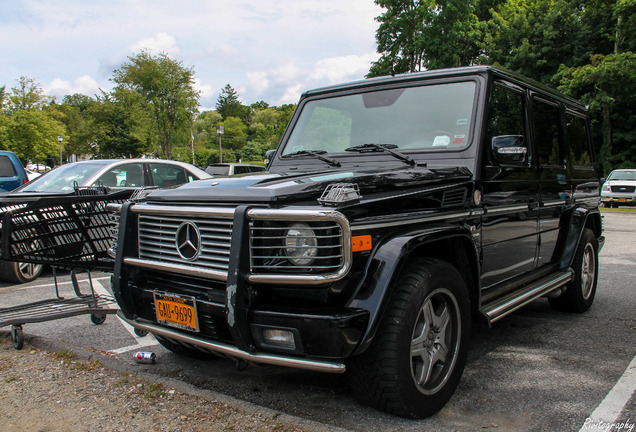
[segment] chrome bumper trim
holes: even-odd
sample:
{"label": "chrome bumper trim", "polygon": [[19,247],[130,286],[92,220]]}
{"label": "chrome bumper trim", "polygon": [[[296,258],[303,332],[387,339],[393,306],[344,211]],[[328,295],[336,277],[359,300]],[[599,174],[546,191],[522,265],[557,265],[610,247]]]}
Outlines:
{"label": "chrome bumper trim", "polygon": [[135,328],[149,332],[166,338],[171,339],[229,356],[239,358],[251,362],[290,367],[307,370],[330,373],[343,373],[346,367],[344,363],[309,360],[300,358],[286,357],[281,355],[269,354],[253,354],[240,350],[236,347],[218,342],[209,341],[194,335],[185,334],[153,323],[142,322],[125,318],[122,312],[118,311],[118,316],[124,321]]}
{"label": "chrome bumper trim", "polygon": [[217,271],[205,269],[201,267],[197,267],[172,263],[168,263],[160,261],[128,257],[124,257],[123,261],[125,264],[148,269],[197,277],[221,281],[225,282],[227,279],[227,271]]}

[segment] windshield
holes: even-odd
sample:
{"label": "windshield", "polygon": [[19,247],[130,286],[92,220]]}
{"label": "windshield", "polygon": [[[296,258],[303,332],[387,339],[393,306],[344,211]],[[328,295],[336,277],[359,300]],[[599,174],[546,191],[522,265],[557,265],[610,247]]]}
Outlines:
{"label": "windshield", "polygon": [[100,170],[105,166],[101,163],[76,163],[61,166],[35,179],[19,190],[22,192],[69,192],[74,190],[74,181],[80,186],[90,186],[85,183],[96,174]]}
{"label": "windshield", "polygon": [[387,145],[399,151],[407,150],[428,151],[460,150],[469,145],[476,83],[471,81],[386,90],[308,101],[303,107],[300,116],[281,155],[296,154],[309,151],[323,151],[329,153],[345,153],[346,149],[367,144]]}
{"label": "windshield", "polygon": [[618,181],[616,180],[629,181],[636,181],[636,170],[632,170],[634,171],[615,171],[611,173],[607,180]]}

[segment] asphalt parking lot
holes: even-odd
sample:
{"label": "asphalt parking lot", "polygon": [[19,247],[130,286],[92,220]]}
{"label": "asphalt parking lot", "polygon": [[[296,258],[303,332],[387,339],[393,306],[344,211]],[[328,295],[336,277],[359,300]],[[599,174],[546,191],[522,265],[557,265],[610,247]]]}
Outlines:
{"label": "asphalt parking lot", "polygon": [[[429,419],[411,420],[394,417],[359,405],[350,393],[344,375],[329,375],[269,366],[252,366],[239,371],[231,360],[220,359],[209,361],[179,357],[158,346],[152,336],[139,337],[126,325],[111,314],[102,325],[94,325],[87,315],[23,326],[27,346],[54,342],[75,349],[89,349],[99,354],[118,359],[123,368],[169,377],[291,415],[316,421],[331,427],[360,431],[471,431],[476,430],[517,431],[561,431],[610,430],[634,430],[636,422],[636,297],[634,282],[636,275],[636,213],[607,212],[604,219],[606,244],[600,255],[599,287],[594,305],[586,314],[576,315],[552,311],[545,299],[538,300],[498,322],[491,329],[481,325],[474,328],[468,363],[459,387],[451,401],[441,412]],[[51,273],[47,273],[37,281],[19,286],[0,283],[0,309],[54,296]],[[97,293],[109,294],[109,274],[94,273],[93,286]],[[138,364],[132,359],[136,351],[154,351],[158,359],[155,364]],[[59,277],[60,290],[66,296],[72,292],[68,275]],[[85,276],[79,276],[84,290],[88,289]],[[0,332],[9,332],[6,326]]]}

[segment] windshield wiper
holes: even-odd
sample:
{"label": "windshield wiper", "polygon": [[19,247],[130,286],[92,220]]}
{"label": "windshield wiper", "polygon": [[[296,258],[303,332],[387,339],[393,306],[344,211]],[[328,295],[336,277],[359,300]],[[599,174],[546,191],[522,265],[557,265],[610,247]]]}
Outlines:
{"label": "windshield wiper", "polygon": [[391,149],[399,148],[394,144],[380,144],[368,143],[364,144],[346,148],[345,151],[355,151],[360,153],[377,151],[386,152],[412,166],[416,165],[416,161],[407,155]]}
{"label": "windshield wiper", "polygon": [[298,156],[303,156],[305,155],[312,156],[328,163],[333,166],[337,167],[341,166],[340,162],[327,156],[323,156],[323,154],[328,153],[324,150],[301,150],[281,156],[283,158],[288,158]]}

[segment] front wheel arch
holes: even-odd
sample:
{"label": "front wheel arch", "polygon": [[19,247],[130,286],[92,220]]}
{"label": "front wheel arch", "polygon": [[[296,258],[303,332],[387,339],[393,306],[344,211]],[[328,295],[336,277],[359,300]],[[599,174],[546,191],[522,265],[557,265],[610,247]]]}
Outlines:
{"label": "front wheel arch", "polygon": [[440,259],[448,263],[460,271],[460,276],[466,285],[470,302],[471,314],[476,317],[480,300],[479,269],[478,254],[472,238],[469,232],[462,230],[446,230],[427,233],[416,236],[395,237],[379,247],[370,260],[370,267],[367,271],[367,275],[360,283],[362,288],[358,290],[354,299],[349,303],[349,307],[361,309],[369,311],[369,318],[364,336],[355,351],[355,355],[363,353],[375,337],[381,317],[385,312],[389,299],[398,279],[403,272],[408,271],[409,263],[421,258]]}
{"label": "front wheel arch", "polygon": [[406,417],[427,417],[439,411],[452,396],[460,380],[466,361],[470,334],[471,312],[467,289],[459,270],[443,260],[431,258],[416,258],[409,261],[390,296],[389,305],[382,318],[373,342],[365,353],[350,359],[348,365],[348,378],[353,392],[360,401],[375,408]]}

